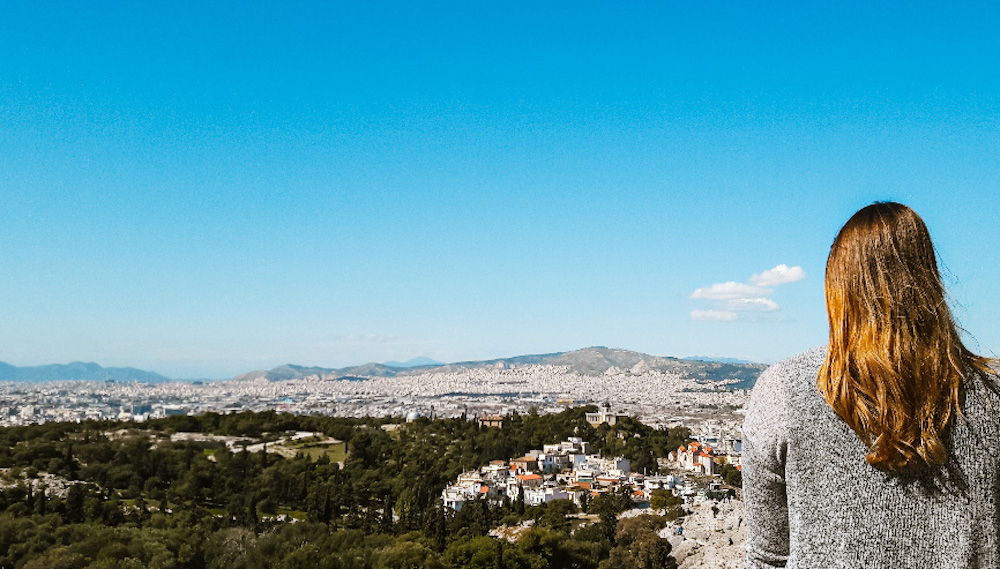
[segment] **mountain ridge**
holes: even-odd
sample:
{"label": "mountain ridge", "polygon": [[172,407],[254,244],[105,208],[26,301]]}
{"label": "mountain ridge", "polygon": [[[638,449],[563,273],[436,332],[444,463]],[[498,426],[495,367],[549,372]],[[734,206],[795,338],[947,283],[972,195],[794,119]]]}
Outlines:
{"label": "mountain ridge", "polygon": [[[758,375],[768,366],[762,364],[730,362],[720,358],[712,360],[653,355],[622,349],[593,346],[572,351],[522,355],[503,358],[445,363],[420,363],[428,358],[420,358],[396,366],[373,362],[339,368],[329,368],[288,363],[268,370],[254,370],[236,376],[229,381],[250,381],[262,379],[269,381],[284,381],[316,376],[325,379],[347,379],[354,380],[377,377],[409,376],[436,373],[449,373],[488,368],[511,368],[530,365],[563,366],[576,373],[588,376],[598,376],[611,373],[641,373],[646,370],[677,373],[687,378],[706,381],[738,380],[729,384],[729,388],[751,388]],[[68,380],[101,381],[137,381],[145,383],[167,382],[171,379],[157,373],[129,367],[103,367],[94,362],[78,362],[19,367],[0,361],[0,381],[15,382],[38,382]]]}
{"label": "mountain ridge", "polygon": [[361,377],[394,377],[398,375],[414,375],[456,372],[467,370],[490,368],[509,368],[528,365],[545,365],[564,366],[581,375],[597,376],[617,371],[639,373],[646,370],[678,373],[692,379],[714,381],[737,379],[732,388],[749,388],[766,366],[762,364],[709,361],[652,355],[638,352],[601,346],[594,346],[571,351],[523,355],[504,358],[402,367],[396,367],[373,362],[360,365],[340,368],[329,368],[298,366],[288,364],[269,370],[257,370],[238,375],[233,381],[249,381],[261,379],[269,381],[278,381],[316,376],[326,379],[355,379]]}
{"label": "mountain ridge", "polygon": [[0,381],[27,382],[38,382],[68,380],[101,381],[137,381],[145,383],[153,383],[170,381],[170,379],[157,373],[129,367],[104,367],[92,362],[73,361],[67,364],[51,364],[35,366],[16,366],[0,361]]}

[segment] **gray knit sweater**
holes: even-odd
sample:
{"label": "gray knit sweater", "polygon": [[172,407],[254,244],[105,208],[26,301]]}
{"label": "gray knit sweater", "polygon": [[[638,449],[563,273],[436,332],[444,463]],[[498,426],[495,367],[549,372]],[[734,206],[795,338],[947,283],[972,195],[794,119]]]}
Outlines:
{"label": "gray knit sweater", "polygon": [[985,386],[983,377],[967,378],[964,387],[963,417],[955,420],[944,438],[951,457],[947,466],[917,475],[902,475],[879,471],[865,462],[866,447],[817,392],[816,377],[825,355],[824,348],[817,348],[771,366],[758,380],[751,396],[744,424],[742,465],[744,497],[747,512],[745,569],[766,567],[895,569],[1000,568],[1000,511],[1000,397]]}

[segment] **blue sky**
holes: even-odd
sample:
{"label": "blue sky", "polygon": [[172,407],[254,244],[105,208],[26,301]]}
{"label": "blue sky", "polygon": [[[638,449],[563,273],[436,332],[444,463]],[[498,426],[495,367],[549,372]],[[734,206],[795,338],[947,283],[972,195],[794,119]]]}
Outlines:
{"label": "blue sky", "polygon": [[[0,359],[19,366],[80,360],[145,368],[176,377],[222,377],[285,363],[332,366],[427,356],[448,362],[605,345],[664,355],[719,355],[771,362],[826,340],[821,276],[836,229],[855,211],[873,200],[902,200],[925,218],[939,249],[958,318],[976,349],[989,354],[1000,346],[997,200],[1000,183],[1000,13],[994,4],[886,3],[587,2],[475,3],[26,3],[6,6],[0,32]],[[766,291],[742,289],[735,298],[710,287],[729,282],[751,286],[753,275]],[[795,280],[766,279],[781,264]]]}

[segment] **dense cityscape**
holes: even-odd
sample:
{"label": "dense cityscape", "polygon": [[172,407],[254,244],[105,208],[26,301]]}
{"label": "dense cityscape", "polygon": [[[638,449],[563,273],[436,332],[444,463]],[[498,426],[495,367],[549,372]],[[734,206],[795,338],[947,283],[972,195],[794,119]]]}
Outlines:
{"label": "dense cityscape", "polygon": [[75,421],[112,419],[138,422],[175,415],[264,411],[345,417],[430,418],[501,416],[516,412],[556,413],[573,406],[602,405],[635,418],[655,428],[685,426],[702,432],[708,424],[716,436],[738,440],[742,409],[749,393],[742,380],[723,377],[712,381],[693,379],[690,373],[649,369],[644,358],[627,369],[606,362],[598,372],[581,373],[569,365],[511,365],[502,363],[486,366],[407,371],[390,377],[315,373],[292,379],[271,380],[261,374],[249,374],[230,381],[166,382],[155,383],[106,381],[0,382],[0,427],[59,421]]}
{"label": "dense cityscape", "polygon": [[572,404],[607,403],[650,421],[668,421],[682,413],[698,417],[709,411],[732,411],[743,406],[747,396],[746,389],[727,390],[725,381],[699,385],[676,374],[651,371],[638,373],[614,371],[597,378],[571,372],[557,366],[527,366],[513,369],[485,369],[446,373],[341,379],[326,379],[315,376],[278,382],[259,379],[246,381],[139,383],[76,381],[32,383],[0,383],[0,424],[11,425],[39,422],[113,418],[140,420],[180,413],[222,412],[240,410],[274,410],[298,413],[356,417],[371,416],[405,416],[410,413],[448,417],[491,411],[536,409],[549,412]]}

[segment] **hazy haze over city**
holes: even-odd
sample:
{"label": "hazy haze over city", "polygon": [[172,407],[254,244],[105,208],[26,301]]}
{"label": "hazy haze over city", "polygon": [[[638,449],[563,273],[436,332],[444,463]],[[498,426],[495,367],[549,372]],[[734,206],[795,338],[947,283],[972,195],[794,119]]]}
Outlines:
{"label": "hazy haze over city", "polygon": [[85,361],[154,371],[173,378],[223,378],[287,363],[333,367],[425,357],[448,363],[607,346],[666,356],[710,355],[768,363],[825,341],[822,283],[826,254],[837,229],[854,211],[873,200],[902,200],[924,217],[938,246],[958,320],[974,337],[969,347],[991,354],[1000,342],[996,218],[1000,157],[1000,9],[989,3],[952,5],[843,3],[660,3],[643,6],[585,2],[480,4],[312,3],[283,5],[222,3],[8,5],[0,27],[0,360],[18,366]]}

